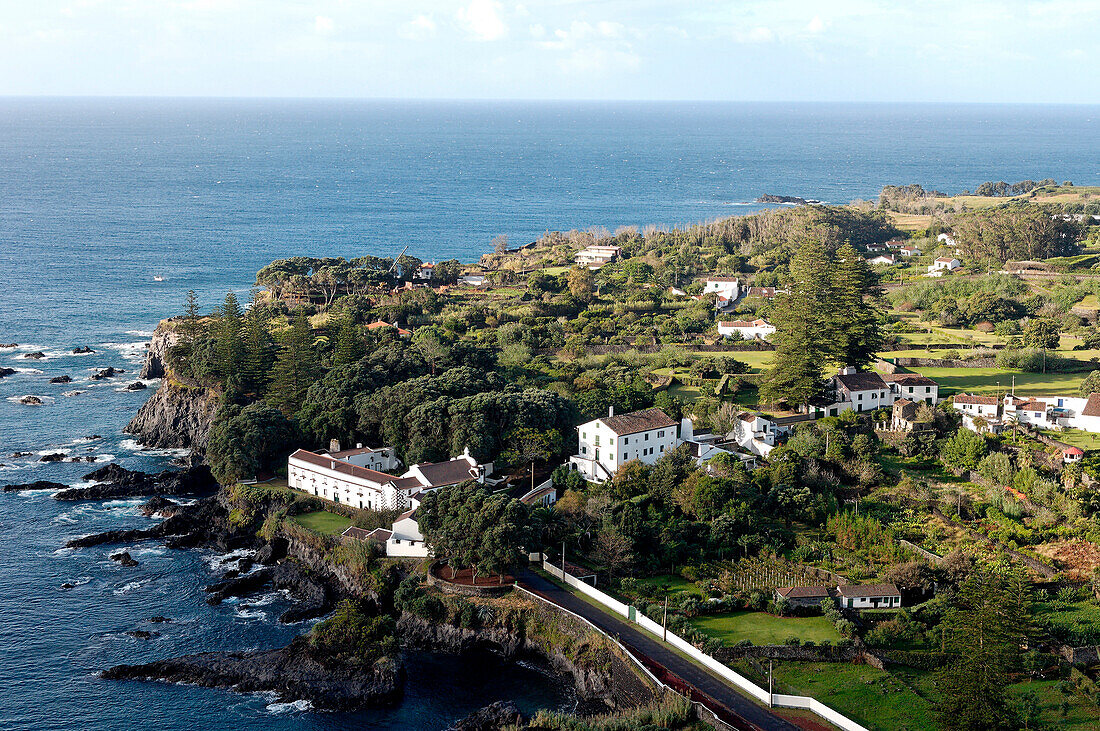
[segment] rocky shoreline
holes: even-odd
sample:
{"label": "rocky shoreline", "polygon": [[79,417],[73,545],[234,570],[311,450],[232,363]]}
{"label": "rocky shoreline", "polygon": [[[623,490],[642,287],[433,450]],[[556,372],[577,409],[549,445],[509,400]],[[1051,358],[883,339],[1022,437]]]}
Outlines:
{"label": "rocky shoreline", "polygon": [[228,689],[244,693],[269,691],[277,694],[282,701],[308,700],[315,708],[334,710],[352,710],[394,704],[402,697],[405,670],[401,661],[386,658],[367,667],[333,662],[310,651],[307,640],[300,637],[284,648],[249,652],[212,652],[195,654],[138,665],[119,665],[104,671],[100,676],[108,680],[153,680]]}

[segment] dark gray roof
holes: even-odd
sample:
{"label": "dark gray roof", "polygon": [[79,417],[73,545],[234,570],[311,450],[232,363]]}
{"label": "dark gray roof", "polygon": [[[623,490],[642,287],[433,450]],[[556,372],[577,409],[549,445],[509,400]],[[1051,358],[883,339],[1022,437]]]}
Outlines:
{"label": "dark gray roof", "polygon": [[832,595],[832,588],[824,586],[805,586],[799,587],[780,588],[776,590],[781,596],[790,599],[808,599],[819,598],[823,599],[828,598]]}
{"label": "dark gray roof", "polygon": [[604,417],[599,419],[616,434],[620,436],[662,428],[674,427],[678,424],[659,409],[652,408],[631,413]]}
{"label": "dark gray roof", "polygon": [[883,380],[887,382],[895,382],[903,385],[916,386],[932,386],[938,384],[932,379],[917,373],[896,373],[894,374],[887,374],[882,376]]}
{"label": "dark gray roof", "polygon": [[874,584],[860,585],[849,585],[839,586],[837,590],[841,597],[860,598],[890,596],[897,596],[901,594],[896,586],[892,584]]}
{"label": "dark gray roof", "polygon": [[423,463],[416,466],[433,487],[438,487],[455,484],[476,478],[476,471],[466,459],[456,459],[445,462],[433,463]]}
{"label": "dark gray roof", "polygon": [[887,384],[879,374],[871,372],[859,372],[854,374],[836,375],[837,382],[850,392],[877,390],[883,390],[887,388]]}

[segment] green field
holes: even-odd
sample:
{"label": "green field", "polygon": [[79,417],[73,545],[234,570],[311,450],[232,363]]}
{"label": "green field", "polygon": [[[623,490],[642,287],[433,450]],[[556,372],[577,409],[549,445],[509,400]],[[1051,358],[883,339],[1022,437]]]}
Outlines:
{"label": "green field", "polygon": [[1001,395],[1011,390],[1014,377],[1016,391],[1022,395],[1039,396],[1059,395],[1076,397],[1078,388],[1086,373],[1028,373],[997,368],[916,368],[912,368],[939,383],[941,397],[963,392],[987,395]]}
{"label": "green field", "polygon": [[782,662],[774,666],[775,679],[784,690],[813,697],[870,729],[886,731],[923,731],[936,728],[930,703],[906,684],[901,677],[868,666],[842,663],[818,663]]}
{"label": "green field", "polygon": [[639,585],[646,586],[656,587],[662,596],[664,592],[675,593],[692,593],[702,597],[702,591],[693,583],[678,575],[664,575],[660,576],[641,578],[637,580]]}
{"label": "green field", "polygon": [[1042,431],[1045,436],[1077,447],[1087,452],[1091,450],[1100,450],[1100,434],[1087,432],[1076,429],[1067,429],[1059,432],[1046,430]]}
{"label": "green field", "polygon": [[763,612],[740,611],[730,613],[701,616],[692,619],[692,624],[703,633],[721,640],[728,645],[733,645],[742,640],[749,639],[754,645],[768,645],[783,644],[789,637],[798,637],[802,642],[811,641],[819,643],[825,641],[836,642],[842,639],[830,621],[823,617],[779,617]]}
{"label": "green field", "polygon": [[340,535],[352,522],[350,518],[323,510],[314,512],[301,514],[293,517],[292,520],[302,526],[314,532],[324,535]]}
{"label": "green field", "polygon": [[1049,621],[1053,626],[1063,627],[1071,631],[1090,631],[1100,633],[1100,607],[1087,599],[1066,604],[1047,602],[1037,602],[1034,607],[1034,615],[1036,620]]}

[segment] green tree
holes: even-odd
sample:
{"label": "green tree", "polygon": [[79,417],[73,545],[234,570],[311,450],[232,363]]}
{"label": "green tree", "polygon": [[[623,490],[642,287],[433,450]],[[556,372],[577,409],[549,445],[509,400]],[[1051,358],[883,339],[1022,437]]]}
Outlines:
{"label": "green tree", "polygon": [[951,437],[944,441],[941,450],[941,456],[945,464],[955,469],[976,470],[981,462],[988,452],[988,447],[984,437],[968,429],[959,428]]}
{"label": "green tree", "polygon": [[1030,602],[1027,579],[1017,570],[997,568],[973,571],[961,585],[953,607],[947,612],[941,625],[942,649],[951,658],[937,674],[938,699],[935,710],[941,727],[947,731],[1008,731],[1018,728],[1007,692],[1011,672],[1019,665],[1021,644],[1026,643]]}
{"label": "green tree", "polygon": [[873,361],[884,342],[879,314],[873,304],[872,298],[877,294],[874,288],[874,276],[866,262],[851,244],[845,244],[837,252],[833,269],[832,285],[833,301],[830,307],[835,320],[829,338],[833,344],[833,357],[838,364],[863,369]]}
{"label": "green tree", "polygon": [[242,312],[237,297],[233,292],[228,292],[220,310],[217,325],[215,347],[217,370],[224,383],[228,383],[231,377],[235,376],[239,377],[239,370],[242,363],[244,350],[242,336],[243,322]]}
{"label": "green tree", "polygon": [[1082,382],[1079,388],[1079,396],[1082,398],[1087,398],[1093,393],[1100,392],[1100,369],[1089,373]]}
{"label": "green tree", "polygon": [[778,300],[772,318],[778,330],[773,338],[776,344],[772,367],[767,375],[761,391],[763,397],[769,404],[785,400],[795,406],[804,406],[823,392],[822,367],[834,350],[829,340],[832,295],[828,261],[824,247],[818,240],[810,239],[800,247],[790,262],[790,293]]}
{"label": "green tree", "polygon": [[207,446],[206,459],[215,478],[222,484],[230,484],[244,478],[251,477],[263,472],[273,472],[285,463],[287,457],[297,443],[299,436],[293,424],[277,409],[262,401],[243,407],[233,404],[220,406],[213,422]]}
{"label": "green tree", "polygon": [[307,391],[312,383],[317,379],[320,370],[318,358],[314,346],[313,333],[303,310],[299,309],[292,323],[290,330],[282,335],[279,350],[272,371],[272,377],[268,398],[287,414],[295,413],[302,405]]}
{"label": "green tree", "polygon": [[1024,332],[1023,339],[1024,345],[1042,350],[1057,349],[1059,344],[1060,336],[1060,329],[1058,323],[1053,320],[1045,318],[1033,318],[1028,324]]}
{"label": "green tree", "polygon": [[587,303],[592,301],[595,282],[593,273],[586,267],[578,266],[574,266],[567,272],[567,280],[570,293],[575,299],[581,302]]}
{"label": "green tree", "polygon": [[365,355],[365,345],[362,332],[349,314],[341,318],[337,329],[333,357],[333,366],[352,365]]}
{"label": "green tree", "polygon": [[243,330],[243,347],[241,367],[241,381],[244,388],[258,395],[262,395],[266,387],[273,358],[273,341],[269,329],[269,322],[266,309],[256,298],[254,293],[251,307],[244,317]]}
{"label": "green tree", "polygon": [[192,348],[202,333],[201,316],[196,294],[193,290],[189,290],[187,294],[183,319],[180,328],[183,343]]}

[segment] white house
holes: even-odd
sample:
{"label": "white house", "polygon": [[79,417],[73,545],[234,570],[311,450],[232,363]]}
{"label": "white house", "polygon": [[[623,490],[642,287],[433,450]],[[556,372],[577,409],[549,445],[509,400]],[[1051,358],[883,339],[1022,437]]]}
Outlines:
{"label": "white house", "polygon": [[854,609],[897,608],[901,606],[901,593],[894,584],[879,584],[869,585],[854,584],[837,586],[836,595],[841,608]]}
{"label": "white house", "polygon": [[478,288],[484,286],[487,280],[484,274],[473,273],[461,275],[457,280],[460,285]]}
{"label": "white house", "polygon": [[939,402],[938,385],[934,380],[917,373],[895,373],[893,374],[885,374],[881,377],[889,385],[895,400],[903,397],[915,402],[922,401],[934,406]]}
{"label": "white house", "polygon": [[433,278],[435,265],[433,261],[432,263],[425,262],[420,265],[415,273],[414,272],[413,278],[419,281],[429,281]]}
{"label": "white house", "polygon": [[950,257],[938,257],[928,268],[928,272],[949,272],[961,267],[961,261],[956,258]]}
{"label": "white house", "polygon": [[868,253],[873,253],[884,252],[888,251],[888,246],[884,243],[869,243],[865,248]]}
{"label": "white house", "polygon": [[951,247],[956,247],[957,243],[951,234],[946,233],[942,233],[937,236],[937,240],[944,245]]}
{"label": "white house", "polygon": [[604,265],[614,261],[621,257],[621,247],[615,246],[591,245],[576,253],[574,260],[578,265],[585,266],[593,270],[598,269]]}
{"label": "white house", "polygon": [[718,334],[727,337],[736,333],[745,339],[759,338],[763,339],[775,333],[777,328],[761,318],[751,321],[744,320],[724,321],[718,321]]}
{"label": "white house", "polygon": [[492,470],[492,464],[481,465],[465,451],[463,455],[442,463],[424,463],[413,465],[400,477],[358,465],[332,454],[320,454],[299,448],[288,458],[288,483],[290,487],[329,500],[362,509],[377,510],[407,509],[419,494],[451,484],[472,480],[482,483]]}
{"label": "white house", "polygon": [[819,416],[836,416],[845,411],[852,410],[859,412],[871,411],[880,408],[891,406],[895,398],[892,389],[878,372],[860,372],[850,367],[845,367],[828,382],[835,395],[833,402],[816,407]]}
{"label": "white house", "polygon": [[773,449],[792,433],[797,424],[815,419],[813,415],[803,414],[781,417],[770,416],[759,413],[745,413],[740,416],[740,424],[733,436],[738,444],[747,451],[760,456],[767,457]]}
{"label": "white house", "polygon": [[717,294],[716,303],[716,309],[721,310],[727,308],[739,298],[740,294],[740,281],[735,277],[730,277],[712,276],[705,279],[704,294],[713,292]]}
{"label": "white house", "polygon": [[964,414],[981,417],[985,419],[999,419],[1001,402],[997,397],[977,396],[963,393],[954,396],[952,401],[955,409]]}
{"label": "white house", "polygon": [[1021,425],[1027,425],[1042,429],[1059,427],[1053,415],[1053,409],[1049,408],[1047,402],[1034,399],[1027,399],[1016,397],[1012,395],[1006,395],[1002,402],[1001,418],[1007,423],[1015,422]]}
{"label": "white house", "polygon": [[916,256],[920,256],[924,253],[920,249],[915,246],[909,245],[905,246],[902,246],[898,251],[901,256],[910,257]]}
{"label": "white house", "polygon": [[873,266],[886,265],[892,265],[896,264],[896,260],[893,254],[882,254],[867,260],[869,264]]}
{"label": "white house", "polygon": [[590,481],[601,482],[613,476],[619,467],[629,461],[636,459],[646,464],[653,464],[661,455],[677,446],[679,440],[677,423],[659,409],[653,408],[616,416],[612,406],[607,416],[584,423],[577,427],[579,438],[579,453],[570,458],[570,462]]}
{"label": "white house", "polygon": [[395,448],[391,446],[375,448],[365,447],[359,442],[354,449],[340,450],[340,440],[333,439],[330,443],[329,451],[320,453],[332,458],[348,462],[357,466],[373,470],[385,472],[395,470],[401,466],[401,461],[397,458]]}

